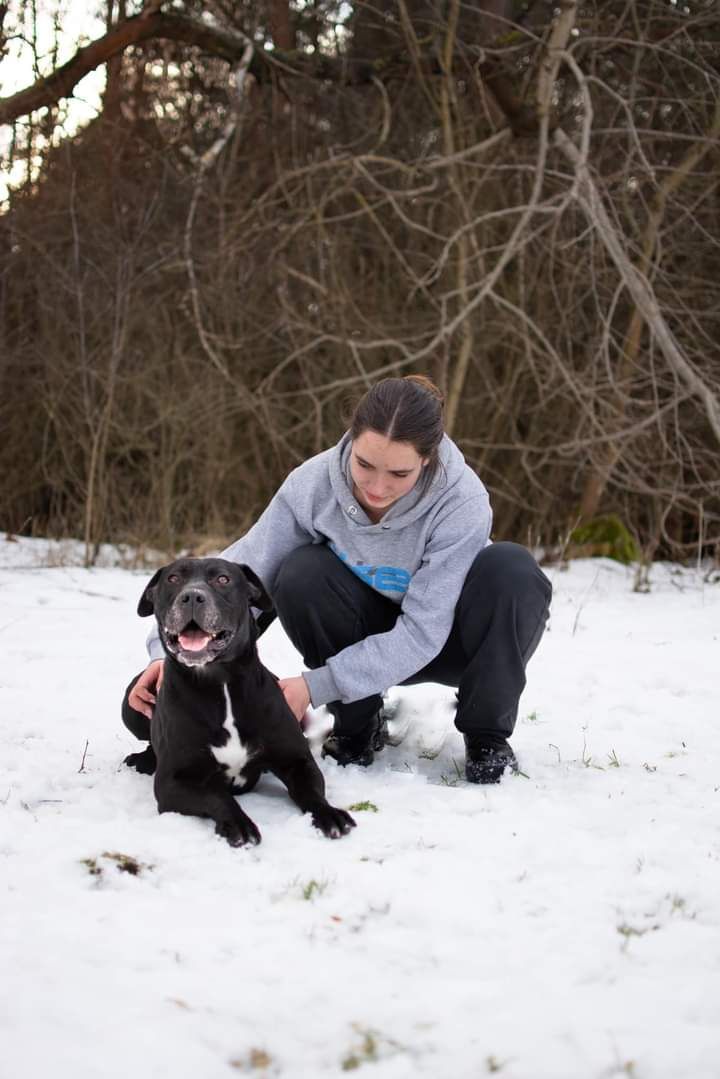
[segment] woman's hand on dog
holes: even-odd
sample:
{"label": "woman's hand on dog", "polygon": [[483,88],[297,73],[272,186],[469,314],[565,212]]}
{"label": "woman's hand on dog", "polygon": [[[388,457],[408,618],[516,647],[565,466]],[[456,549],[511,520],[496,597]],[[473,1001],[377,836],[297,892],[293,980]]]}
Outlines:
{"label": "woman's hand on dog", "polygon": [[153,709],[156,702],[156,695],[162,683],[164,670],[164,660],[155,660],[150,663],[138,679],[128,697],[128,702],[131,707],[144,715],[149,719],[152,719]]}
{"label": "woman's hand on dog", "polygon": [[302,721],[310,704],[310,696],[305,679],[301,676],[287,678],[280,678],[278,683],[285,697],[287,704],[298,722]]}
{"label": "woman's hand on dog", "polygon": [[[155,660],[150,663],[138,679],[128,697],[128,702],[132,708],[151,719],[157,695],[163,680],[164,660]],[[299,723],[303,718],[310,704],[310,695],[303,676],[291,677],[293,678],[280,679],[278,683],[293,714]]]}

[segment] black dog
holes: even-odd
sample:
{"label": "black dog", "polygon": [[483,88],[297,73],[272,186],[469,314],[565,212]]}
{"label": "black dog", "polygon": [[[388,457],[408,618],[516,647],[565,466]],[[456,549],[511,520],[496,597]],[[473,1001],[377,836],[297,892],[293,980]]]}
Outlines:
{"label": "black dog", "polygon": [[146,587],[138,605],[139,616],[157,615],[160,638],[167,656],[152,721],[128,705],[128,695],[137,678],[128,686],[122,708],[123,723],[139,738],[151,742],[145,751],[128,756],[124,762],[147,774],[155,773],[154,786],[159,812],[171,811],[214,819],[216,832],[234,846],[260,842],[260,832],[232,795],[252,789],[263,771],[271,771],[285,784],[292,799],[326,836],[335,838],[347,833],[356,824],[346,811],[330,806],[325,797],[324,779],[274,677],[259,661],[256,646],[257,630],[249,607],[270,611],[273,605],[258,578],[249,568],[217,558],[197,559],[180,559],[156,572]]}

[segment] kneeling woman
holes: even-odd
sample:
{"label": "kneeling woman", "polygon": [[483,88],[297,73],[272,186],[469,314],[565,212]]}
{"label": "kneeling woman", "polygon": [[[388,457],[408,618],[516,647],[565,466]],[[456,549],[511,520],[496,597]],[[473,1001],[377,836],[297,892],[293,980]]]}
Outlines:
{"label": "kneeling woman", "polygon": [[[359,400],[349,430],[335,446],[313,457],[290,473],[256,524],[222,556],[250,566],[265,584],[283,626],[308,668],[300,675],[279,682],[292,712],[300,721],[308,705],[327,705],[336,722],[322,752],[342,764],[369,765],[383,742],[382,695],[391,685],[436,682],[457,687],[456,725],[465,738],[467,780],[482,783],[498,782],[505,770],[518,768],[508,740],[513,731],[527,663],[545,630],[552,586],[527,550],[513,543],[490,543],[491,513],[487,491],[443,429],[442,398],[435,385],[421,375],[380,380]],[[160,642],[152,634],[148,642],[152,661],[130,692],[130,705],[150,716],[163,666]]]}

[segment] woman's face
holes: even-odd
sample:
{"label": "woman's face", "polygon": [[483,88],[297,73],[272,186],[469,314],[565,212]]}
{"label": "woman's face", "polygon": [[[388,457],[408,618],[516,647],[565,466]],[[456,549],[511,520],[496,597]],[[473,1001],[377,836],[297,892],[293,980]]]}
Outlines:
{"label": "woman's face", "polygon": [[411,443],[395,441],[368,429],[354,440],[351,447],[350,470],[355,496],[372,520],[378,521],[391,505],[413,488],[429,459],[421,457]]}

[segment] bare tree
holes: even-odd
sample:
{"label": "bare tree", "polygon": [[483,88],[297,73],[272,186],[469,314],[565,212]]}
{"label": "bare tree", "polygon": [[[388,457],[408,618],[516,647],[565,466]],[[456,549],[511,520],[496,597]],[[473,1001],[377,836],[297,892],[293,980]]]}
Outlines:
{"label": "bare tree", "polygon": [[[31,188],[16,192],[1,223],[7,234],[2,281],[4,387],[0,419],[17,430],[19,414],[29,416],[28,452],[17,449],[0,494],[9,525],[83,531],[90,552],[107,535],[179,546],[202,534],[231,535],[249,523],[290,467],[328,444],[341,431],[347,399],[384,374],[426,369],[444,386],[448,428],[492,490],[497,533],[550,547],[578,525],[615,515],[649,551],[677,555],[718,545],[719,529],[720,358],[718,351],[720,81],[714,4],[694,0],[682,11],[664,0],[552,4],[399,2],[229,5],[218,2],[114,13],[106,32],[52,74],[0,103],[5,122],[57,105],[93,65],[116,65],[98,121],[46,154]],[[33,371],[32,406],[20,372]]]}

